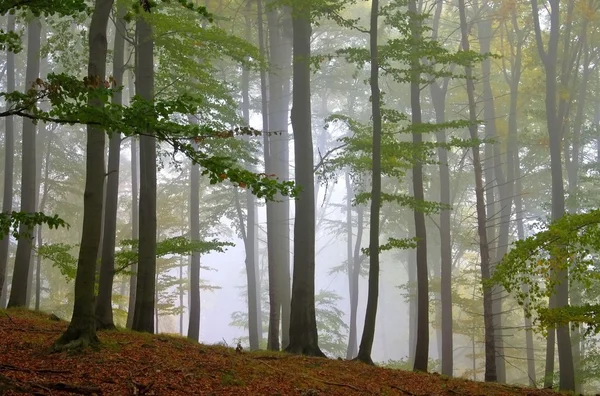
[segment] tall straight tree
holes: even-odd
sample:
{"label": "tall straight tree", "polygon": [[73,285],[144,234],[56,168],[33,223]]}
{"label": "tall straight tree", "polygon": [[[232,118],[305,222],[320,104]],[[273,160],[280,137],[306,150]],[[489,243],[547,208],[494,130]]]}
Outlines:
{"label": "tall straight tree", "polygon": [[[238,194],[236,189],[236,201],[244,245],[245,251],[245,261],[247,281],[248,317],[249,342],[251,350],[259,350],[262,333],[262,325],[260,315],[261,311],[260,302],[260,287],[259,276],[256,257],[257,249],[257,211],[256,198],[250,191],[246,191],[246,222],[244,226]],[[246,125],[250,125],[250,69],[244,68],[242,74],[241,89],[242,87],[242,115]],[[248,0],[246,4],[246,10],[244,14],[245,26],[245,34],[247,42],[251,40],[251,18],[250,14],[252,2]]]}
{"label": "tall straight tree", "polygon": [[358,353],[357,359],[366,363],[373,364],[371,356],[375,333],[375,329],[379,291],[379,236],[381,197],[381,147],[382,131],[381,98],[379,83],[378,34],[379,0],[372,0],[371,5],[370,28],[370,80],[373,132],[372,143],[372,181],[369,241],[369,272],[367,304],[363,331]]}
{"label": "tall straight tree", "polygon": [[[15,138],[14,127],[14,116],[7,116],[5,119],[5,136],[4,181],[3,200],[2,213],[11,213],[13,205],[14,151]],[[9,254],[10,238],[7,236],[2,236],[0,243],[0,309],[5,308],[7,294],[6,287],[6,273]],[[15,54],[8,50],[6,61],[6,92],[9,93],[15,91]],[[7,32],[13,32],[15,29],[15,14],[8,14],[8,21]],[[7,103],[7,109],[11,103]]]}
{"label": "tall straight tree", "polygon": [[[268,121],[269,129],[266,135],[269,148],[266,173],[275,175],[279,178],[284,180],[289,179],[289,143],[288,126],[289,90],[291,47],[286,33],[285,24],[281,19],[289,17],[289,10],[284,7],[281,11],[275,8],[267,12],[270,68],[268,75]],[[278,196],[278,202],[271,201],[267,203],[267,226],[269,277],[270,311],[269,322],[269,349],[276,350],[280,349],[279,334],[281,325],[282,330],[281,347],[285,348],[289,342],[290,290],[290,273],[289,228],[290,206],[288,197]]]}
{"label": "tall straight tree", "polygon": [[[200,252],[194,251],[190,258],[190,289],[189,320],[187,337],[196,341],[199,341],[200,327],[200,256]],[[190,233],[190,240],[197,243],[200,239],[199,210],[200,201],[199,199],[200,179],[200,169],[198,165],[192,163],[190,171],[190,190],[189,211]],[[194,116],[187,117],[191,123],[196,123],[198,119]]]}
{"label": "tall straight tree", "polygon": [[[477,219],[477,225],[480,249],[481,273],[482,280],[484,281],[490,278],[490,266],[489,247],[487,238],[486,221],[486,211],[483,180],[483,173],[481,163],[479,145],[477,144],[472,150],[474,172],[475,176],[475,184]],[[486,287],[483,292],[483,297],[485,344],[485,381],[491,382],[495,382],[497,378],[496,374],[495,347],[494,329],[492,311],[492,297],[491,290]],[[469,129],[471,139],[475,142],[478,138],[477,127],[477,112],[475,98],[474,94],[475,90],[471,66],[467,65],[465,67],[466,84],[469,106],[469,118],[470,122]],[[467,20],[464,0],[458,0],[460,21],[462,50],[469,51],[470,47]]]}
{"label": "tall straight tree", "polygon": [[296,173],[295,182],[303,188],[295,204],[294,241],[294,259],[289,336],[289,344],[286,349],[287,352],[315,356],[325,356],[318,346],[318,337],[315,307],[315,226],[314,173],[313,145],[311,125],[310,54],[311,32],[310,2],[294,0],[292,12],[293,40],[293,105],[291,113],[291,119],[294,136],[295,169]]}
{"label": "tall straight tree", "polygon": [[[564,121],[564,114],[561,110],[561,106],[557,106],[557,72],[559,33],[562,28],[560,21],[560,0],[549,0],[543,2],[549,4],[550,20],[548,44],[546,49],[544,45],[540,23],[538,0],[531,1],[537,48],[545,71],[545,101],[547,130],[550,148],[550,161],[552,185],[552,220],[556,221],[564,215],[565,207],[564,190],[562,170],[561,145],[562,139],[561,126]],[[556,330],[559,358],[560,373],[559,386],[562,391],[575,391],[575,379],[572,349],[568,325],[559,325]],[[568,270],[566,268],[556,271],[556,280],[555,295],[550,304],[557,308],[562,308],[569,304]],[[554,345],[547,342],[547,356],[552,349],[552,358]],[[546,386],[551,380],[547,371]],[[554,333],[552,329],[548,329],[549,335]],[[547,358],[547,366],[551,360]]]}
{"label": "tall straight tree", "polygon": [[[32,213],[36,211],[36,198],[38,194],[36,187],[36,166],[37,160],[36,151],[36,139],[37,127],[31,119],[23,119],[22,156],[21,191],[21,212]],[[33,242],[33,227],[21,226],[16,255],[10,295],[7,307],[23,307],[27,305],[30,285],[30,272]],[[29,90],[34,84],[40,73],[41,22],[37,17],[29,20],[27,31],[27,62],[25,84],[25,91]]]}
{"label": "tall straight tree", "polygon": [[[413,211],[415,224],[415,236],[417,240],[416,256],[417,272],[417,334],[414,365],[414,371],[427,371],[429,344],[429,296],[427,258],[427,236],[424,212],[416,207]],[[411,117],[412,137],[414,149],[419,150],[423,142],[422,131],[418,130],[422,123],[421,100],[420,95],[421,67],[418,48],[414,48],[410,61],[411,71],[411,80],[410,84],[411,98]],[[414,198],[419,202],[424,202],[423,173],[423,166],[419,157],[415,154],[412,172]],[[410,18],[410,29],[413,43],[417,46],[421,39],[421,18],[417,10],[416,0],[408,0],[408,7]]]}
{"label": "tall straight tree", "polygon": [[[105,202],[103,235],[101,249],[101,264],[96,308],[97,328],[102,329],[110,329],[114,328],[112,305],[112,297],[114,273],[118,199],[121,141],[121,134],[114,131],[110,137]],[[125,46],[126,24],[124,17],[127,11],[123,5],[119,5],[117,18],[115,24],[115,35],[113,57],[113,77],[115,86],[122,86],[125,67]],[[123,105],[123,94],[120,90],[114,93],[112,100],[115,105]]]}
{"label": "tall straight tree", "polygon": [[[72,318],[67,331],[55,342],[55,348],[84,346],[97,342],[94,306],[94,298],[96,262],[99,247],[102,213],[105,160],[105,131],[93,125],[87,125],[86,162],[86,180],[84,198],[84,215],[80,247],[75,284],[75,298]],[[107,44],[107,26],[113,3],[113,0],[96,0],[89,31],[89,47],[88,78],[92,81],[104,81],[106,72]],[[100,107],[102,103],[97,99],[91,98],[88,105]]]}
{"label": "tall straight tree", "polygon": [[[131,211],[131,238],[136,241],[139,236],[139,204],[138,200],[139,180],[139,162],[138,141],[136,137],[131,137],[131,198],[132,202]],[[137,263],[134,263],[131,268],[132,272],[129,283],[129,294],[128,309],[126,325],[128,329],[132,328],[134,312],[135,312],[135,299],[137,287]],[[129,96],[132,97],[135,91],[133,73],[130,71],[128,75]]]}
{"label": "tall straight tree", "polygon": [[[132,328],[134,330],[154,333],[154,317],[156,282],[156,255],[157,229],[156,210],[157,164],[156,139],[151,135],[153,131],[142,131],[145,133],[140,136],[140,186],[139,209],[139,245],[135,309]],[[153,101],[154,89],[154,45],[152,29],[146,18],[147,13],[142,13],[137,16],[136,25],[136,95],[147,101]]]}
{"label": "tall straight tree", "polygon": [[[509,238],[512,201],[511,184],[507,183],[503,171],[502,157],[496,127],[496,113],[495,102],[491,82],[491,61],[489,56],[481,61],[482,99],[484,110],[484,116],[486,136],[491,142],[486,144],[486,175],[486,191],[490,192],[490,197],[494,200],[487,203],[490,210],[487,214],[488,218],[488,240],[492,245],[494,254],[490,259],[493,272],[494,265],[499,262],[506,252],[509,244]],[[506,383],[506,373],[502,331],[502,310],[503,290],[499,287],[494,287],[492,291],[493,301],[493,318],[495,330],[495,341],[497,382]],[[478,39],[481,53],[490,53],[493,34],[492,24],[494,11],[489,9],[487,2],[483,2],[480,12],[479,2],[475,0],[473,4],[477,13],[484,16],[477,20]],[[493,203],[499,202],[499,208]],[[495,187],[497,194],[492,193]]]}
{"label": "tall straight tree", "polygon": [[[439,229],[440,235],[440,288],[441,330],[441,369],[443,375],[453,376],[453,355],[454,351],[453,344],[452,295],[452,251],[451,228],[451,209],[443,208],[440,213]],[[447,142],[446,130],[438,130],[436,134],[436,140],[440,145],[437,149],[439,164],[440,196],[440,203],[444,205],[450,205],[450,172],[448,160],[448,149],[444,147]],[[436,123],[441,124],[446,123],[446,99],[450,77],[432,80],[429,85],[431,100],[435,113]],[[443,6],[443,0],[437,0],[432,26],[432,40],[437,41]]]}

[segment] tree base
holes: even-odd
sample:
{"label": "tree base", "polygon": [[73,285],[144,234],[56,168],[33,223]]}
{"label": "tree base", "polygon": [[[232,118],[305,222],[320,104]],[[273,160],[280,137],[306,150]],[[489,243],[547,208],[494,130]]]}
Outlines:
{"label": "tree base", "polygon": [[357,361],[370,365],[375,365],[371,357],[372,356],[362,356],[359,352],[359,355],[355,358],[351,360],[353,361]]}
{"label": "tree base", "polygon": [[322,352],[318,346],[314,345],[309,345],[289,344],[284,351],[288,353],[307,356],[320,357],[327,358],[327,356]]}
{"label": "tree base", "polygon": [[96,329],[99,330],[116,330],[116,326],[111,322],[106,323],[98,319],[96,321]]}
{"label": "tree base", "polygon": [[67,351],[83,350],[89,347],[98,345],[100,343],[95,331],[95,328],[87,329],[76,328],[73,326],[69,326],[65,333],[53,344],[52,351],[56,352]]}

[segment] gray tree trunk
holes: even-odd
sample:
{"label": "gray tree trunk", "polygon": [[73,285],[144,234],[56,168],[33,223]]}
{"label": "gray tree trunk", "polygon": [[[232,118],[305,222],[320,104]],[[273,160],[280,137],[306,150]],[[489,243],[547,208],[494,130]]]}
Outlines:
{"label": "gray tree trunk", "polygon": [[[190,280],[190,297],[189,320],[187,337],[199,342],[200,320],[200,256],[199,252],[193,252],[190,258],[190,272],[189,276]],[[189,211],[190,233],[190,241],[195,242],[200,241],[199,218],[199,209],[200,169],[197,164],[191,164],[190,173],[190,192]],[[188,117],[191,124],[198,120],[194,117]]]}
{"label": "gray tree trunk", "polygon": [[[140,136],[140,186],[139,209],[139,246],[135,309],[132,326],[133,330],[154,333],[154,325],[156,280],[156,249],[157,237],[156,204],[157,171],[156,166],[157,158],[155,137],[146,135],[154,131],[142,131],[146,134]],[[154,46],[151,26],[141,15],[136,22],[136,94],[144,100],[153,101],[154,89]]]}
{"label": "gray tree trunk", "polygon": [[[98,297],[96,303],[96,320],[98,329],[111,329],[115,327],[113,319],[112,302],[112,296],[115,265],[115,251],[117,220],[120,163],[121,133],[113,132],[109,141],[109,151],[105,200],[103,235],[101,249],[101,264],[98,291]],[[115,29],[115,35],[113,57],[113,72],[114,84],[118,87],[123,85],[123,79],[125,68],[125,44],[126,24],[124,17],[127,11],[124,6],[119,5]],[[123,91],[117,91],[112,98],[114,104],[123,105]]]}
{"label": "gray tree trunk", "polygon": [[[506,182],[502,168],[502,160],[496,127],[495,102],[491,84],[491,61],[488,57],[481,62],[481,79],[483,88],[482,97],[486,134],[486,138],[492,139],[497,142],[486,144],[486,156],[491,154],[491,158],[486,158],[486,167],[490,167],[489,172],[486,168],[486,184],[489,192],[495,186],[499,195],[491,194],[492,199],[499,197],[499,207],[488,200],[488,208],[493,211],[488,211],[488,242],[494,246],[491,267],[491,273],[507,251],[508,246],[510,219],[512,203],[512,185]],[[500,286],[492,289],[493,302],[492,306],[495,335],[496,364],[497,382],[506,383],[506,373],[503,338],[502,301],[504,292]],[[491,53],[492,21],[490,13],[486,12],[484,17],[479,19],[477,23],[478,31],[478,38],[481,53]],[[497,230],[492,233],[492,229]]]}
{"label": "gray tree trunk", "polygon": [[[415,235],[417,239],[416,257],[417,271],[417,335],[413,370],[426,372],[428,367],[429,351],[429,296],[427,250],[427,235],[424,212],[414,209]],[[421,67],[419,58],[414,58],[411,62],[411,123],[413,127],[421,125],[422,121],[420,91]],[[414,156],[412,173],[414,198],[419,202],[424,202],[423,173],[423,166],[418,157]],[[410,22],[411,36],[416,46],[421,40],[421,23],[418,14],[416,0],[409,0],[408,9],[412,16]],[[412,139],[414,148],[419,149],[423,142],[422,131],[412,131]]]}
{"label": "gray tree trunk", "polygon": [[[14,116],[9,116],[5,118],[5,139],[4,178],[3,203],[2,210],[3,213],[11,213],[13,208],[14,151],[15,140],[14,131]],[[7,287],[6,274],[9,255],[10,240],[10,236],[3,236],[0,240],[0,310],[6,306],[7,294]],[[15,91],[15,54],[9,51],[7,52],[6,67],[7,71],[6,92],[10,93]],[[8,14],[8,21],[7,32],[11,32],[15,30],[15,14]],[[6,103],[7,109],[10,107],[10,103]]]}
{"label": "gray tree trunk", "polygon": [[[26,213],[33,213],[36,209],[36,197],[38,193],[36,189],[36,166],[37,160],[36,151],[36,139],[37,127],[32,120],[23,118],[22,156],[21,193],[21,206],[20,211]],[[19,230],[20,234],[17,247],[10,297],[8,303],[8,307],[27,307],[28,301],[29,289],[31,285],[30,269],[32,256],[33,238],[33,227],[21,226]],[[25,84],[26,91],[32,87],[39,76],[40,68],[41,22],[39,18],[34,18],[28,24],[27,33],[28,37],[27,50],[27,62]]]}
{"label": "gray tree trunk", "polygon": [[357,359],[366,363],[373,364],[371,355],[375,332],[379,290],[379,238],[381,195],[381,136],[382,132],[381,95],[379,85],[378,35],[379,0],[372,0],[370,22],[370,78],[373,129],[373,151],[372,180],[369,244],[369,273],[367,303],[364,326]]}
{"label": "gray tree trunk", "polygon": [[[43,189],[40,203],[38,206],[38,211],[44,212],[49,190],[49,177],[50,157],[52,141],[52,132],[47,132],[47,144],[45,149],[44,170]],[[35,309],[37,312],[40,308],[41,298],[41,269],[42,257],[38,253],[36,256],[36,268],[35,291]],[[42,227],[38,225],[37,230],[37,241],[36,241],[38,249],[43,245],[42,231]]]}
{"label": "gray tree trunk", "polygon": [[[94,293],[96,262],[99,247],[102,209],[105,160],[105,131],[89,124],[87,128],[86,163],[86,181],[84,197],[84,216],[80,249],[75,284],[75,298],[72,318],[67,331],[55,342],[55,348],[78,346],[85,346],[98,341],[96,334],[94,307],[95,298]],[[112,0],[97,0],[92,16],[89,33],[89,52],[88,77],[94,81],[104,81],[106,73],[107,43],[107,26],[113,2]],[[89,106],[103,106],[97,99],[90,99]]]}
{"label": "gray tree trunk", "polygon": [[[486,228],[486,210],[484,192],[483,177],[481,165],[479,146],[475,146],[472,151],[473,155],[473,162],[475,177],[475,186],[478,232],[480,248],[481,272],[482,280],[490,279],[490,262],[489,247],[487,238],[488,236]],[[490,288],[484,288],[483,292],[485,344],[485,381],[492,382],[497,381],[496,370],[496,359],[494,329],[492,310],[492,297]],[[471,67],[466,65],[465,70],[466,82],[469,106],[469,118],[471,123],[469,127],[470,137],[474,140],[478,138],[477,127],[477,113],[474,92],[475,91]],[[459,7],[461,34],[462,49],[469,52],[468,30],[464,0],[458,0]]]}
{"label": "gray tree trunk", "polygon": [[[257,240],[256,228],[257,224],[257,213],[256,198],[250,191],[246,191],[246,225],[244,227],[239,198],[236,189],[236,200],[238,211],[238,215],[243,237],[245,252],[245,262],[247,279],[248,321],[249,340],[250,350],[259,350],[262,336],[261,324],[259,315],[260,311],[260,289],[257,264],[255,260],[256,253],[255,248]],[[242,73],[242,108],[243,118],[247,126],[250,124],[250,71],[245,68]],[[251,2],[247,0],[246,7],[246,12],[244,16],[245,22],[245,32],[247,41],[251,41],[251,25],[250,16]]]}
{"label": "gray tree trunk", "polygon": [[[268,77],[268,123],[269,129],[266,135],[269,147],[269,158],[266,170],[266,174],[275,174],[281,180],[289,180],[289,150],[288,117],[289,99],[285,91],[286,79],[289,80],[290,52],[289,43],[283,31],[282,24],[279,19],[282,13],[271,9],[267,14],[269,30],[269,51],[271,66]],[[279,350],[279,331],[281,323],[281,346],[284,350],[289,342],[290,277],[289,224],[290,211],[288,197],[277,196],[277,202],[267,202],[267,227],[269,274],[270,306],[269,337],[269,349]]]}
{"label": "gray tree trunk", "polygon": [[289,344],[285,351],[292,353],[315,356],[325,356],[318,346],[318,337],[315,307],[315,226],[314,173],[313,146],[311,123],[310,54],[311,33],[310,4],[294,2],[292,11],[293,41],[293,103],[291,118],[294,137],[295,181],[303,189],[295,203],[294,242],[294,258],[289,335]]}
{"label": "gray tree trunk", "polygon": [[[131,238],[136,241],[139,237],[139,205],[138,201],[139,179],[139,169],[138,165],[139,161],[138,144],[137,138],[135,136],[131,138],[131,192],[132,197],[131,218],[131,223],[132,231]],[[137,270],[138,266],[136,261],[131,268],[132,274],[130,275],[129,286],[129,292],[128,311],[126,325],[128,329],[132,328],[135,309],[135,305],[137,285]],[[133,97],[134,92],[133,73],[130,72],[128,77],[129,93],[130,97]]]}
{"label": "gray tree trunk", "polygon": [[[538,51],[545,70],[546,100],[545,98],[547,125],[550,147],[550,155],[552,183],[552,220],[556,221],[563,216],[565,207],[561,152],[561,127],[563,120],[561,116],[562,111],[557,105],[557,79],[558,43],[561,26],[560,17],[559,0],[548,0],[551,9],[550,30],[547,49],[545,51],[540,26],[538,4],[537,0],[531,0],[532,11]],[[574,391],[575,385],[573,358],[568,325],[557,326],[556,333],[559,356],[560,376],[559,385],[561,391]],[[551,299],[549,306],[559,308],[567,306],[569,302],[568,271],[564,269],[557,271],[556,276],[557,285],[555,289],[556,294]],[[548,334],[545,385],[552,385],[551,372],[548,366],[553,366],[554,345],[553,338],[554,331],[549,329]],[[567,48],[563,48],[563,52],[568,52]]]}

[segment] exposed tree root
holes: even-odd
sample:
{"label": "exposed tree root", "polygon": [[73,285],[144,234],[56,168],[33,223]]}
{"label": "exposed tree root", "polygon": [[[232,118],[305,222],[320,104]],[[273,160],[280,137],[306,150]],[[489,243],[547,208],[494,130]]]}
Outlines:
{"label": "exposed tree root", "polygon": [[4,364],[0,364],[0,371],[18,371],[27,372],[48,373],[61,374],[70,373],[70,371],[61,370],[45,369],[37,369],[21,368],[11,365]]}
{"label": "exposed tree root", "polygon": [[52,347],[52,351],[57,352],[66,351],[83,350],[91,346],[99,345],[99,341],[94,332],[93,333],[74,330],[69,329],[54,343]]}
{"label": "exposed tree root", "polygon": [[299,355],[317,357],[327,358],[327,356],[322,352],[318,346],[308,345],[297,345],[289,344],[285,350],[285,352]]}

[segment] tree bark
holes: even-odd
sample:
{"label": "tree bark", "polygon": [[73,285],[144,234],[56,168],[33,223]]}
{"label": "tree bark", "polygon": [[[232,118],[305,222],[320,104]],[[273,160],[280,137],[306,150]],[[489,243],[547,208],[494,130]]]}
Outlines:
{"label": "tree bark", "polygon": [[[262,333],[260,318],[260,289],[257,264],[255,260],[256,253],[255,248],[257,237],[256,233],[257,219],[257,215],[256,198],[250,191],[246,191],[246,223],[244,228],[243,218],[241,211],[241,206],[236,189],[236,201],[239,212],[240,229],[242,230],[245,252],[245,261],[247,281],[248,319],[248,326],[250,350],[259,350]],[[245,124],[250,126],[250,69],[244,68],[242,75],[242,113]],[[246,13],[244,14],[245,24],[245,33],[247,42],[251,40],[251,22],[250,17],[251,1],[248,0],[246,4]]]}
{"label": "tree bark", "polygon": [[[140,136],[140,187],[139,210],[139,247],[137,277],[136,302],[132,328],[134,330],[154,333],[154,317],[156,282],[156,250],[157,234],[156,211],[156,194],[157,178],[156,162],[157,158],[156,147],[156,139],[152,136],[147,136],[153,131],[140,131],[146,134]],[[136,93],[141,98],[147,101],[153,101],[154,89],[154,45],[151,27],[142,14],[136,21],[137,54],[136,59]]]}
{"label": "tree bark", "polygon": [[[190,260],[190,297],[189,320],[187,337],[199,342],[200,320],[200,253],[193,251]],[[191,164],[190,175],[190,192],[189,211],[190,233],[190,240],[197,243],[200,239],[199,212],[200,167],[196,164]],[[188,117],[191,123],[196,122],[195,117]]]}
{"label": "tree bark", "polygon": [[[5,117],[5,139],[4,178],[3,203],[2,212],[6,214],[12,212],[13,204],[14,154],[15,138],[13,115]],[[7,287],[6,274],[9,255],[10,239],[9,235],[3,235],[0,241],[0,309],[4,308],[6,304],[7,294]],[[15,91],[15,54],[7,50],[6,66],[7,70],[6,92],[10,93]],[[15,14],[8,14],[8,21],[7,32],[11,32],[15,30]],[[6,108],[10,108],[10,103],[6,103]]]}
{"label": "tree bark", "polygon": [[[47,143],[45,150],[44,169],[43,189],[38,211],[44,212],[49,191],[49,175],[50,157],[52,142],[51,132],[48,132]],[[41,269],[42,257],[37,253],[36,259],[35,306],[36,311],[40,310],[41,296]],[[42,232],[42,226],[37,226],[37,245],[38,249],[43,245]]]}
{"label": "tree bark", "polygon": [[315,232],[314,170],[313,147],[311,124],[310,56],[311,23],[310,18],[310,5],[306,3],[294,2],[292,11],[293,41],[293,104],[291,116],[294,140],[296,183],[303,188],[295,202],[294,243],[294,258],[289,335],[289,344],[285,350],[291,353],[325,357],[318,345],[318,337],[315,307]]}
{"label": "tree bark", "polygon": [[[121,133],[113,132],[109,140],[109,151],[105,200],[103,235],[101,249],[101,262],[98,291],[98,297],[96,303],[96,324],[98,329],[115,329],[112,307],[112,297],[114,274],[116,233],[117,223],[118,199],[121,143]],[[123,85],[123,79],[125,68],[125,44],[126,24],[124,17],[127,11],[123,5],[119,5],[115,29],[115,36],[113,56],[113,72],[114,84],[118,87]],[[122,91],[116,91],[113,96],[113,104],[118,105],[123,105],[123,96]]]}
{"label": "tree bark", "polygon": [[[427,372],[429,353],[429,294],[427,252],[427,235],[424,212],[414,209],[415,234],[417,241],[416,255],[417,275],[417,334],[413,370]],[[411,128],[418,128],[422,123],[420,96],[421,65],[418,56],[411,56],[411,81],[410,85],[411,97]],[[413,167],[412,172],[414,199],[419,202],[424,202],[423,173],[423,166],[416,154],[413,158]],[[421,24],[417,8],[416,0],[409,0],[408,9],[411,14],[410,25],[411,34],[414,45],[418,45],[421,40]],[[412,129],[413,150],[420,150],[423,140],[421,131]],[[415,47],[415,53],[420,52]]]}
{"label": "tree bark", "polygon": [[[87,134],[86,181],[84,197],[84,216],[80,249],[75,284],[75,298],[72,318],[67,330],[55,343],[55,349],[77,347],[85,347],[90,344],[97,343],[94,309],[94,293],[96,262],[100,237],[105,161],[105,131],[93,125],[87,125]],[[89,52],[88,75],[89,79],[104,81],[106,72],[107,42],[107,26],[113,2],[112,0],[97,0],[92,16],[89,33]],[[94,98],[89,101],[90,106],[102,106],[101,102]]]}
{"label": "tree bark", "polygon": [[[23,118],[22,154],[21,193],[21,206],[20,211],[26,213],[32,213],[36,211],[35,203],[37,194],[36,187],[36,166],[37,160],[36,151],[36,139],[37,127],[32,120]],[[33,237],[33,227],[21,226],[19,230],[19,235],[8,307],[26,307],[31,283],[29,275],[32,255]],[[28,24],[27,33],[28,37],[27,50],[27,62],[25,84],[25,90],[31,89],[39,76],[40,68],[41,24],[40,18],[34,18]]]}
{"label": "tree bark", "polygon": [[[132,200],[131,215],[131,236],[132,240],[137,240],[139,237],[139,201],[138,203],[139,177],[138,171],[139,165],[138,140],[134,135],[131,139],[131,196]],[[132,328],[135,309],[136,294],[137,286],[137,271],[138,265],[137,262],[132,265],[129,283],[129,294],[128,309],[126,325],[128,329]],[[130,72],[128,77],[129,93],[130,97],[133,97],[134,92],[133,73]]]}
{"label": "tree bark", "polygon": [[364,327],[357,357],[361,361],[373,365],[371,355],[375,332],[379,290],[379,236],[381,196],[381,137],[382,131],[381,98],[379,83],[378,34],[379,0],[372,0],[371,6],[370,27],[370,78],[373,131],[372,146],[373,153],[372,176],[371,209],[370,215],[369,268],[368,293]]}
{"label": "tree bark", "polygon": [[[564,120],[560,116],[564,113],[556,103],[557,91],[557,78],[556,65],[558,58],[558,43],[561,26],[560,17],[559,0],[548,0],[551,10],[549,40],[547,50],[544,49],[539,18],[538,0],[531,0],[532,12],[538,52],[545,69],[545,78],[546,97],[545,101],[548,137],[549,137],[552,186],[552,220],[556,221],[564,215],[564,189],[562,171],[561,146],[561,126]],[[568,325],[560,325],[556,329],[559,356],[560,376],[559,385],[561,391],[574,391],[575,385],[573,358]],[[568,305],[569,290],[567,269],[560,269],[555,273],[557,284],[554,297],[550,300],[551,307],[562,308]],[[551,335],[555,333],[552,329],[548,329],[549,334],[547,346],[547,357],[546,362],[547,366],[553,364],[554,347]],[[546,372],[546,384],[552,381],[548,366]],[[563,48],[563,53],[568,53],[567,48]]]}
{"label": "tree bark", "polygon": [[[490,260],[486,226],[486,210],[484,192],[483,177],[480,157],[479,144],[472,148],[475,179],[475,185],[478,232],[480,248],[481,272],[482,280],[484,281],[490,278]],[[483,291],[485,343],[485,381],[492,382],[497,380],[496,372],[494,327],[492,313],[492,299],[491,290],[485,286]],[[466,82],[469,106],[469,117],[470,121],[469,130],[471,139],[474,140],[478,139],[476,105],[474,95],[474,85],[471,67],[465,65],[465,70]],[[458,0],[460,19],[462,50],[469,51],[468,30],[464,0]]]}
{"label": "tree bark", "polygon": [[[267,16],[269,31],[269,55],[271,67],[268,76],[268,124],[267,143],[269,147],[269,159],[267,163],[266,173],[275,175],[282,180],[289,180],[289,150],[288,117],[289,98],[285,93],[285,80],[289,78],[288,72],[291,53],[279,19],[282,13],[274,9],[267,12]],[[267,221],[270,304],[269,339],[269,350],[279,350],[279,333],[281,324],[281,346],[284,350],[289,342],[290,289],[289,234],[289,199],[278,194],[276,202],[267,202]]]}

